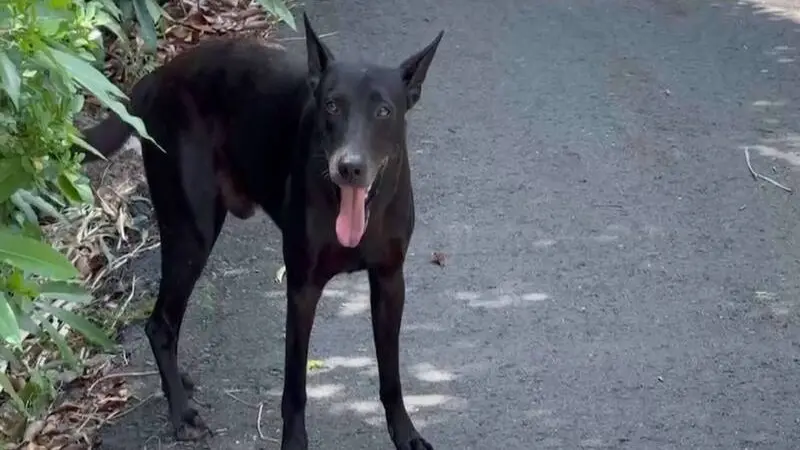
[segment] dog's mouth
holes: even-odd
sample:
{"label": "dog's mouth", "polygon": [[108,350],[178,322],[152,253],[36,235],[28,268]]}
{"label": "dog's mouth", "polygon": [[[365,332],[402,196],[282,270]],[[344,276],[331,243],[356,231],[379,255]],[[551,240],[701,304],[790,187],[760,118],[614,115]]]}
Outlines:
{"label": "dog's mouth", "polygon": [[340,244],[345,247],[352,248],[358,246],[366,230],[369,218],[369,205],[374,196],[374,192],[372,188],[374,182],[366,187],[347,185],[338,185],[340,202],[339,211],[338,215],[336,219],[335,227],[337,238]]}

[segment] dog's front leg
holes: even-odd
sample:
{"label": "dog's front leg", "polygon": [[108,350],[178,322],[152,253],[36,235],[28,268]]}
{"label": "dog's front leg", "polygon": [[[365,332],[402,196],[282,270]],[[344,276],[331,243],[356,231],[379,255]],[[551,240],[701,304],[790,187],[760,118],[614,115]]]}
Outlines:
{"label": "dog's front leg", "polygon": [[306,376],[309,341],[317,305],[323,288],[304,283],[293,282],[290,268],[287,295],[288,302],[286,327],[284,385],[282,401],[282,412],[283,426],[281,450],[307,450],[308,446],[307,434],[305,425],[306,387]]}
{"label": "dog's front leg", "polygon": [[405,296],[405,287],[402,264],[398,264],[396,267],[375,269],[370,269],[368,273],[370,289],[372,324],[378,362],[380,398],[385,410],[389,433],[397,450],[433,450],[432,446],[422,438],[412,423],[403,401],[399,369],[399,339]]}

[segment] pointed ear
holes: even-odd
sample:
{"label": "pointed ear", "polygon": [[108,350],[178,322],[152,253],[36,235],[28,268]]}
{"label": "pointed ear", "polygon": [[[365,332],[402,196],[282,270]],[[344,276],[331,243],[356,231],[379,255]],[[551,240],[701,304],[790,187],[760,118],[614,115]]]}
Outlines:
{"label": "pointed ear", "polygon": [[322,75],[327,68],[329,64],[333,61],[333,57],[329,49],[322,43],[310,24],[310,20],[304,11],[303,15],[306,38],[309,76],[309,82],[313,91],[318,85]]}
{"label": "pointed ear", "polygon": [[401,75],[406,88],[407,108],[409,110],[417,103],[421,96],[421,88],[426,76],[429,67],[444,33],[443,29],[429,45],[417,53],[405,60],[400,66]]}

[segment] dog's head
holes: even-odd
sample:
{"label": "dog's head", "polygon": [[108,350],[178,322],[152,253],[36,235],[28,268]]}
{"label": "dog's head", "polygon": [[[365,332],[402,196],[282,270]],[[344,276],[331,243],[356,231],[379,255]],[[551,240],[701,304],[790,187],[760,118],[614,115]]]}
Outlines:
{"label": "dog's head", "polygon": [[316,106],[315,127],[321,138],[315,151],[328,162],[326,170],[331,181],[338,186],[340,205],[336,226],[337,235],[342,245],[352,247],[357,246],[365,230],[369,209],[367,205],[374,193],[376,178],[387,165],[398,159],[405,146],[405,115],[420,100],[423,81],[444,32],[440,32],[430,44],[395,67],[384,67],[336,61],[328,48],[324,45],[311,27],[308,17],[304,14],[309,71],[308,78]]}

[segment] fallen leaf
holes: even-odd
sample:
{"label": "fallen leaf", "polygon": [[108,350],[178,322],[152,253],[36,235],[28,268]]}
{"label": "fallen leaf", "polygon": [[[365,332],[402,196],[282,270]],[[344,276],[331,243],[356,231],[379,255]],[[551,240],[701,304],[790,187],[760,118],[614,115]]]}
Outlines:
{"label": "fallen leaf", "polygon": [[307,366],[307,370],[309,371],[318,370],[324,368],[324,362],[320,360],[308,360]]}
{"label": "fallen leaf", "polygon": [[431,259],[431,263],[437,265],[441,267],[445,266],[446,255],[444,253],[440,252],[433,252]]}

